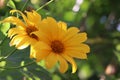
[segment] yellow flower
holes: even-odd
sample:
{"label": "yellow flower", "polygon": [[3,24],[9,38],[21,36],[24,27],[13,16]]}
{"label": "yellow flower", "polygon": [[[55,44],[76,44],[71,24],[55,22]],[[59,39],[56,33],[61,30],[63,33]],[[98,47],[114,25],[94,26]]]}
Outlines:
{"label": "yellow flower", "polygon": [[72,73],[75,73],[77,69],[77,66],[73,58],[84,59],[88,58],[87,57],[87,54],[90,50],[89,46],[83,43],[87,38],[87,34],[85,33],[80,33],[80,31],[79,29],[75,27],[71,27],[67,29],[67,27],[66,23],[62,22],[58,22],[58,24],[53,18],[49,17],[48,18],[43,20],[41,24],[40,31],[36,31],[35,34],[39,37],[41,41],[39,41],[31,46],[31,50],[30,57],[32,58],[36,58],[37,61],[44,60],[45,60],[45,64],[48,69],[52,68],[58,61],[60,65],[59,71],[63,73],[68,69],[68,61],[71,65],[72,63]]}
{"label": "yellow flower", "polygon": [[38,31],[38,27],[40,27],[41,16],[36,12],[34,10],[31,12],[26,12],[28,11],[24,12],[27,14],[25,15],[21,12],[17,10],[11,10],[10,13],[12,13],[12,14],[16,12],[20,14],[22,17],[24,21],[23,21],[16,17],[12,16],[9,17],[4,19],[2,22],[9,22],[16,25],[16,27],[12,28],[8,31],[8,37],[12,38],[11,42],[10,43],[11,46],[15,45],[18,49],[22,49],[25,48],[31,44],[34,43],[40,39],[33,33],[36,31]]}

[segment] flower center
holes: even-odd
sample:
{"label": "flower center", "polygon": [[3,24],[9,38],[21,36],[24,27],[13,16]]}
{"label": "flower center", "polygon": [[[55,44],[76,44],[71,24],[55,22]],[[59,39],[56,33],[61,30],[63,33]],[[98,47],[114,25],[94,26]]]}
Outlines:
{"label": "flower center", "polygon": [[26,28],[26,31],[27,33],[30,37],[35,39],[38,40],[38,37],[34,34],[32,34],[32,32],[37,31],[37,27],[36,29],[34,26],[30,26]]}
{"label": "flower center", "polygon": [[64,51],[64,47],[63,43],[57,40],[53,41],[52,40],[51,45],[52,51],[56,53],[62,53]]}

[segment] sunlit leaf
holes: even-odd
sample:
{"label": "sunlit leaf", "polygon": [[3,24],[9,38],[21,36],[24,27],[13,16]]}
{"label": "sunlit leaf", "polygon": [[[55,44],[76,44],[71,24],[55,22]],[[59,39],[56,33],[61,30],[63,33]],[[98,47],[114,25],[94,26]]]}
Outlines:
{"label": "sunlit leaf", "polygon": [[93,74],[93,70],[91,68],[89,64],[84,64],[81,68],[79,73],[79,77],[82,79],[87,79]]}
{"label": "sunlit leaf", "polygon": [[64,20],[69,21],[73,21],[75,19],[75,15],[76,15],[74,12],[70,11],[68,13],[67,11],[64,15]]}
{"label": "sunlit leaf", "polygon": [[10,23],[3,23],[1,27],[0,26],[0,31],[6,36],[7,35],[7,31],[8,31],[10,27]]}
{"label": "sunlit leaf", "polygon": [[116,51],[114,51],[115,54],[119,62],[120,62],[120,52]]}
{"label": "sunlit leaf", "polygon": [[9,0],[7,4],[7,6],[8,6],[13,9],[16,9],[15,2],[14,4],[13,0]]}
{"label": "sunlit leaf", "polygon": [[116,46],[116,50],[119,51],[120,51],[120,44],[117,44]]}

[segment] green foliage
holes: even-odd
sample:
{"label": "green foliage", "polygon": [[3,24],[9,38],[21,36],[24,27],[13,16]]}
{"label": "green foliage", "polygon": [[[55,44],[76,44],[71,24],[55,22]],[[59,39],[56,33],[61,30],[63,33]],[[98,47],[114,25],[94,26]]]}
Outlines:
{"label": "green foliage", "polygon": [[9,0],[7,4],[7,6],[8,6],[13,9],[16,9],[15,2],[14,4],[13,0]]}

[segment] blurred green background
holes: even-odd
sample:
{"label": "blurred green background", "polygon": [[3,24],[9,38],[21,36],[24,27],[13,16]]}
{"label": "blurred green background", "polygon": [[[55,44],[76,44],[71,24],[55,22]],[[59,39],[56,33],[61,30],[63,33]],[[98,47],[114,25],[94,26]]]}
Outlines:
{"label": "blurred green background", "polygon": [[[68,70],[65,74],[61,74],[55,66],[52,70],[47,70],[40,66],[44,64],[44,62],[40,62],[24,68],[16,69],[4,69],[0,68],[0,80],[120,80],[120,0],[54,0],[54,1],[42,9],[37,12],[44,18],[48,16],[54,17],[56,20],[61,21],[67,22],[68,26],[75,26],[79,28],[80,28],[80,30],[84,32],[85,31],[88,35],[88,39],[86,43],[90,46],[91,50],[89,54],[88,55],[88,59],[86,60],[79,60],[75,59],[77,63],[78,67],[77,73],[73,74],[71,72],[71,65],[70,65]],[[28,0],[28,2],[24,8],[23,7],[23,6],[27,0],[0,0],[0,20],[2,20],[7,17],[10,16],[9,11],[12,9],[16,9],[24,11],[27,10],[33,9],[35,10],[50,0]],[[5,60],[4,61],[0,61],[0,67],[18,66],[23,65],[31,61],[29,58],[29,48],[19,51],[18,49],[16,52]],[[3,23],[5,24],[0,24],[0,58],[7,55],[7,54],[15,49],[14,47],[9,47],[9,38],[6,37],[7,33],[7,31],[10,27],[9,23]]]}

